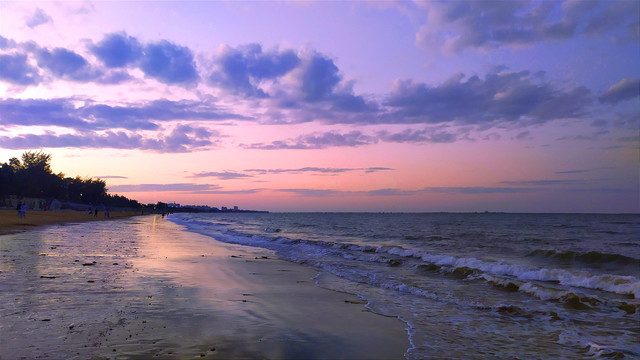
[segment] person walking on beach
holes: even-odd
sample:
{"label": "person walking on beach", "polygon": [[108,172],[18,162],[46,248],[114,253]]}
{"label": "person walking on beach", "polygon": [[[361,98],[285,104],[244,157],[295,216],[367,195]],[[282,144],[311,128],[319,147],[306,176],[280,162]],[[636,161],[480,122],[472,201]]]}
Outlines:
{"label": "person walking on beach", "polygon": [[98,215],[98,211],[97,207],[94,211],[94,217],[97,217]]}
{"label": "person walking on beach", "polygon": [[21,207],[21,217],[26,217],[27,206],[26,204],[22,204]]}

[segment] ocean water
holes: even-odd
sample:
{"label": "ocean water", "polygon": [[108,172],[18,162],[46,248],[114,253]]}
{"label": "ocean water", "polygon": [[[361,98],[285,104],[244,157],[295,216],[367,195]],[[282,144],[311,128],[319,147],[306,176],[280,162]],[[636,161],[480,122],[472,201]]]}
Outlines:
{"label": "ocean water", "polygon": [[414,214],[338,213],[226,213],[222,214],[173,214],[170,219],[192,231],[204,234],[223,242],[266,248],[275,251],[281,258],[319,270],[316,281],[319,286],[355,294],[367,301],[367,307],[374,312],[397,317],[407,324],[407,334],[412,345],[404,356],[409,359],[440,358],[478,359],[487,358],[515,359],[640,358],[640,215],[559,214],[456,214],[442,213]]}

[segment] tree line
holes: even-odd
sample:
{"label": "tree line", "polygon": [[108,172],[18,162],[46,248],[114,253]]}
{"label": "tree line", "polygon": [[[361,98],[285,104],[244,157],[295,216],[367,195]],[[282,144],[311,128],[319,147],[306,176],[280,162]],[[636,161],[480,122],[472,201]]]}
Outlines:
{"label": "tree line", "polygon": [[0,163],[0,199],[10,196],[56,199],[63,202],[71,202],[96,206],[100,205],[104,206],[138,208],[142,206],[139,202],[116,194],[107,193],[106,183],[103,179],[83,178],[76,176],[75,178],[67,177],[62,173],[54,173],[51,168],[51,155],[40,152],[28,151],[22,154],[21,159],[15,157],[4,163]]}

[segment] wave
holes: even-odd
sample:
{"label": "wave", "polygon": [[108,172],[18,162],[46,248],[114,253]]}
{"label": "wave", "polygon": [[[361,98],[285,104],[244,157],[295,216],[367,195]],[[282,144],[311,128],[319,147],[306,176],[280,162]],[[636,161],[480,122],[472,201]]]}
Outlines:
{"label": "wave", "polygon": [[586,358],[597,359],[604,358],[609,359],[638,358],[639,354],[637,352],[625,349],[617,349],[611,346],[598,344],[588,339],[585,339],[584,334],[576,333],[575,331],[565,330],[559,334],[557,343],[562,345],[569,346],[576,348],[579,354]]}
{"label": "wave", "polygon": [[[477,279],[487,276],[505,278],[526,283],[534,281],[571,287],[593,289],[640,298],[640,279],[633,276],[602,274],[598,275],[582,270],[549,268],[528,266],[498,261],[482,260],[470,257],[458,257],[447,254],[438,254],[397,246],[383,246],[361,245],[320,240],[312,240],[292,239],[284,237],[273,231],[266,231],[260,235],[247,234],[230,229],[226,224],[218,226],[214,223],[176,217],[173,220],[186,226],[190,230],[212,236],[220,241],[245,245],[263,247],[276,251],[286,259],[301,263],[313,264],[321,268],[328,268],[326,262],[329,257],[368,263],[381,263],[393,268],[413,267],[420,271],[438,271],[459,278]],[[539,253],[543,256],[575,258],[589,260],[620,262],[631,264],[639,260],[620,255],[595,253],[560,252],[552,250]],[[394,282],[393,284],[371,284],[402,292],[408,291],[417,295],[426,295],[418,288],[410,290],[406,284]],[[550,295],[538,294],[541,299],[558,299],[557,294]],[[528,289],[519,286],[520,292]],[[515,283],[509,287],[515,290]],[[350,268],[351,273],[358,271]],[[367,276],[361,273],[363,279]]]}
{"label": "wave", "polygon": [[640,267],[640,259],[638,259],[619,254],[605,253],[594,251],[585,252],[571,251],[543,250],[538,249],[531,252],[526,256],[550,258],[566,261],[574,261],[592,265],[613,264],[628,266],[635,266]]}
{"label": "wave", "polygon": [[608,307],[623,311],[630,315],[636,313],[640,313],[640,303],[627,303],[629,302],[613,299],[607,300],[573,291],[569,291],[527,282],[523,282],[511,279],[506,279],[483,274],[482,278],[496,287],[506,291],[528,293],[542,300],[547,300],[557,302],[562,304],[567,308],[578,310],[590,310],[604,307]]}
{"label": "wave", "polygon": [[486,274],[501,276],[506,276],[525,281],[531,280],[556,283],[567,286],[595,289],[626,295],[632,295],[636,298],[640,298],[640,279],[633,276],[609,275],[593,275],[586,271],[572,271],[560,269],[537,268],[506,263],[501,261],[494,262],[481,260],[474,258],[466,258],[443,254],[430,254],[415,250],[410,250],[397,247],[386,248],[382,246],[378,251],[384,251],[398,256],[418,258],[425,262],[447,268],[452,272],[459,268],[473,269]]}

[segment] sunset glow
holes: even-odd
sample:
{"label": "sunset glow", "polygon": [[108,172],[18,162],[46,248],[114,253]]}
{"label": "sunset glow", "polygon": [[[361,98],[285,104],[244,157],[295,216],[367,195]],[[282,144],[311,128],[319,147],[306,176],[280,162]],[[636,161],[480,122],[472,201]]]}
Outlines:
{"label": "sunset glow", "polygon": [[0,2],[0,163],[31,149],[52,154],[53,171],[105,179],[108,190],[149,204],[157,201],[275,211],[488,211],[533,212],[639,212],[640,66],[639,1],[631,0],[588,2],[567,0],[508,2],[477,1],[381,2],[10,2]]}

